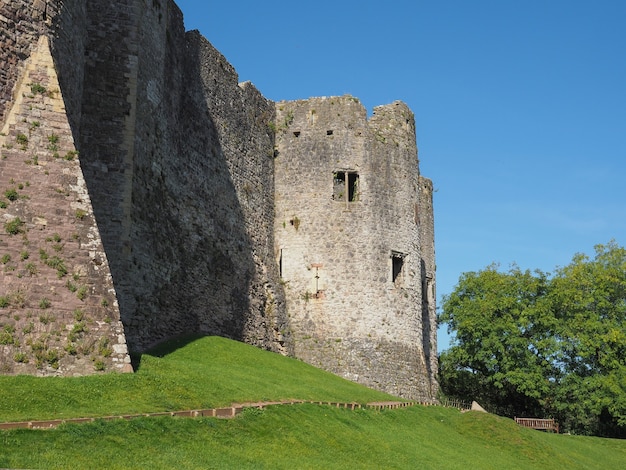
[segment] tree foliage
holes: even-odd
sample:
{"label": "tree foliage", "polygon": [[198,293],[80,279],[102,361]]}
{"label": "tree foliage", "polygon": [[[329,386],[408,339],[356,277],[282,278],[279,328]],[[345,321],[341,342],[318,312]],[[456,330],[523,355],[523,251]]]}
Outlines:
{"label": "tree foliage", "polygon": [[440,355],[440,381],[443,394],[464,399],[475,399],[489,410],[504,416],[555,417],[564,430],[577,433],[621,437],[626,437],[626,250],[612,242],[606,245],[597,245],[594,259],[578,254],[567,267],[557,269],[553,276],[539,271],[523,271],[514,265],[508,272],[500,272],[495,264],[477,272],[463,273],[454,291],[444,298],[439,321],[446,324],[454,339],[451,348]]}

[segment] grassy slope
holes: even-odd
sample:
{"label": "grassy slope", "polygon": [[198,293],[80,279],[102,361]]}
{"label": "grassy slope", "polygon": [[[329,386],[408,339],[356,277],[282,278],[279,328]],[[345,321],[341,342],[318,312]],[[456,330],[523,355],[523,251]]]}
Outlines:
{"label": "grassy slope", "polygon": [[170,343],[170,349],[142,355],[140,366],[135,374],[109,374],[97,376],[70,378],[39,378],[27,376],[12,377],[0,376],[0,421],[113,415],[148,412],[211,408],[230,405],[235,402],[287,399],[366,402],[394,398],[344,380],[298,361],[219,337],[210,337],[188,342]]}
{"label": "grassy slope", "polygon": [[[621,468],[626,460],[626,441],[546,434],[518,427],[510,420],[481,413],[465,413],[437,407],[418,407],[380,412],[365,410],[354,411],[311,405],[293,405],[263,410],[250,410],[235,420],[158,418],[64,426],[54,431],[0,431],[0,467],[57,468],[472,468]],[[190,343],[163,357],[144,355],[138,374],[66,379],[39,379],[24,377],[0,377],[0,421],[60,416],[108,415],[127,412],[198,408],[265,399],[293,398],[365,402],[389,398],[381,394],[342,380],[301,363],[221,338],[205,338]]]}

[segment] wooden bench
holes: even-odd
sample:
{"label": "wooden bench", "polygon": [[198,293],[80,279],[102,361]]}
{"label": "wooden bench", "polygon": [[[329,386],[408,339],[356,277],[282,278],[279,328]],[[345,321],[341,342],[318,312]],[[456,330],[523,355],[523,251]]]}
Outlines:
{"label": "wooden bench", "polygon": [[559,433],[559,426],[557,422],[553,419],[527,418],[520,418],[514,417],[515,421],[518,425],[538,430],[542,430],[554,432]]}

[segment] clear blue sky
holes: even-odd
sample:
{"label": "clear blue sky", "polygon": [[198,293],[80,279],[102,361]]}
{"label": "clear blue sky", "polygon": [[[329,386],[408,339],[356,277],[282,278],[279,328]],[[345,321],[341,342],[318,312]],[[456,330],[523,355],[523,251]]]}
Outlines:
{"label": "clear blue sky", "polygon": [[[251,80],[268,99],[277,100],[350,94],[359,98],[368,109],[402,99],[415,112],[421,173],[434,181],[438,301],[453,290],[462,272],[479,270],[496,261],[506,270],[513,262],[522,268],[553,272],[555,267],[567,265],[575,253],[593,254],[594,245],[614,240],[623,247],[626,243],[626,0],[372,0],[265,1],[214,2],[207,0],[178,0],[188,29],[198,29],[235,66],[241,81]],[[449,342],[445,329],[439,333],[439,349],[446,348]]]}

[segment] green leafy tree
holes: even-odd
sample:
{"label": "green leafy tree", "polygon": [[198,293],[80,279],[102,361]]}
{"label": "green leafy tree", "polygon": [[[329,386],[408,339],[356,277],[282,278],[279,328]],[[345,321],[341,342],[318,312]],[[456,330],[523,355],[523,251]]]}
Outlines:
{"label": "green leafy tree", "polygon": [[626,251],[612,242],[607,245],[597,245],[595,259],[576,254],[571,264],[558,270],[552,278],[540,271],[522,271],[514,266],[507,272],[501,272],[495,264],[481,271],[463,274],[453,293],[444,297],[440,322],[446,323],[454,338],[451,348],[440,355],[440,382],[443,393],[457,398],[477,400],[490,411],[507,416],[555,417],[565,430],[586,434],[622,436],[626,433]]}
{"label": "green leafy tree", "polygon": [[516,267],[505,273],[498,271],[498,266],[492,265],[482,271],[463,274],[454,292],[444,298],[442,314],[439,321],[448,324],[448,330],[455,333],[454,345],[440,356],[440,377],[442,389],[445,393],[461,397],[475,399],[494,412],[505,415],[533,415],[543,409],[554,394],[554,378],[559,372],[555,366],[556,342],[552,336],[555,320],[545,302],[548,285],[547,275],[541,272],[522,271]]}
{"label": "green leafy tree", "polygon": [[568,266],[560,269],[553,278],[550,293],[550,303],[561,327],[559,340],[562,353],[562,364],[565,374],[560,384],[557,405],[561,418],[573,431],[601,435],[626,436],[626,250],[613,242],[595,247],[595,258],[591,259],[584,255],[576,255]]}

